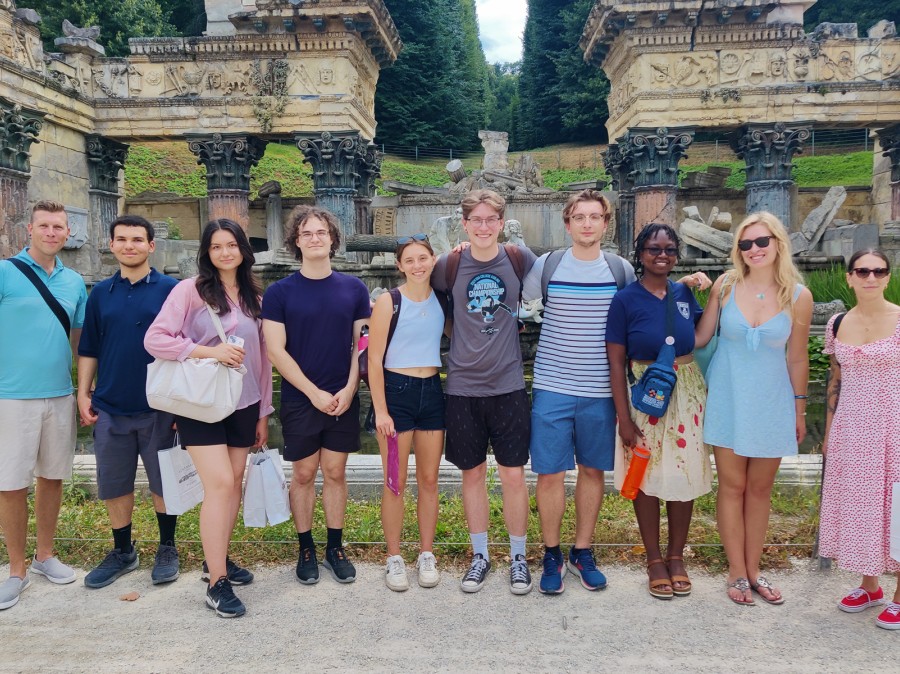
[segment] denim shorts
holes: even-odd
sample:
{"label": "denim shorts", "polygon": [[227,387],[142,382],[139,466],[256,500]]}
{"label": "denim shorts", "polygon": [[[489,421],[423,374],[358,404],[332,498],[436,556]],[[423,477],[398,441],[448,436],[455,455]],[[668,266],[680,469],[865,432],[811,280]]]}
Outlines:
{"label": "denim shorts", "polygon": [[614,466],[616,427],[616,416],[613,398],[593,398],[567,395],[534,388],[532,408],[531,457],[531,470],[538,474],[553,474],[575,469],[576,464],[603,471],[612,470]]}
{"label": "denim shorts", "polygon": [[384,370],[386,404],[397,433],[413,430],[445,430],[444,404],[444,396],[441,385],[440,375],[423,378],[408,376]]}

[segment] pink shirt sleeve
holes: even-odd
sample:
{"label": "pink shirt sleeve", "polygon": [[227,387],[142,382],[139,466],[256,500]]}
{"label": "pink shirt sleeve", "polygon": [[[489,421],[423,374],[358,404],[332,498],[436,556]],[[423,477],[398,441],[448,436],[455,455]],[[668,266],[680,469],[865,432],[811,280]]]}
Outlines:
{"label": "pink shirt sleeve", "polygon": [[191,315],[194,303],[203,304],[195,288],[195,278],[190,278],[179,282],[169,295],[156,318],[148,329],[144,339],[144,346],[148,353],[157,359],[184,361],[198,345],[191,337],[194,322]]}

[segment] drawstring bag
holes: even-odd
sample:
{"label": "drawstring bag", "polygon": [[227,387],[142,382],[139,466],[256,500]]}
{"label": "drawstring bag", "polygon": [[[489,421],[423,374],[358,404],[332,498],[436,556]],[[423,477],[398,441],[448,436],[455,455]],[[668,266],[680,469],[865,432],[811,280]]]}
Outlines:
{"label": "drawstring bag", "polygon": [[675,358],[674,320],[675,316],[675,306],[672,283],[668,282],[667,294],[666,338],[655,362],[646,368],[640,379],[637,383],[629,366],[629,379],[632,383],[631,392],[631,402],[635,409],[652,417],[662,417],[665,413],[677,382],[677,375],[674,368]]}

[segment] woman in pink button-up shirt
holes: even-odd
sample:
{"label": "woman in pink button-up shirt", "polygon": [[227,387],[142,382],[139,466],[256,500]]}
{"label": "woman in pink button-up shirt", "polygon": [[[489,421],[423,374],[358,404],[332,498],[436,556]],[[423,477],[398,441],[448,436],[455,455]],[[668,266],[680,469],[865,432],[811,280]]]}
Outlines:
{"label": "woman in pink button-up shirt", "polygon": [[[182,281],[174,288],[145,337],[145,348],[153,357],[181,361],[187,358],[213,358],[230,367],[246,366],[241,396],[235,412],[220,422],[210,424],[175,415],[182,445],[189,451],[203,484],[205,496],[200,515],[200,531],[205,557],[204,578],[208,577],[207,604],[223,617],[237,617],[245,612],[244,606],[234,595],[230,585],[249,583],[254,576],[227,559],[227,550],[240,505],[242,481],[249,448],[264,445],[268,435],[268,417],[272,412],[272,368],[267,358],[259,319],[261,286],[251,270],[254,256],[246,235],[238,224],[226,218],[209,222],[203,232],[198,255],[199,276]],[[206,308],[207,303],[218,313],[228,342],[222,342]]]}

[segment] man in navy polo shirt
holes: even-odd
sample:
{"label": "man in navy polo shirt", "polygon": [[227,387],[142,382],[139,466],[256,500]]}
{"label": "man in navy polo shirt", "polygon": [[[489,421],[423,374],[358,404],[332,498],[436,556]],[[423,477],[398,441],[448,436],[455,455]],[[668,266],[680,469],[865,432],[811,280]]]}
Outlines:
{"label": "man in navy polo shirt", "polygon": [[163,498],[157,451],[174,445],[173,421],[171,415],[154,411],[148,405],[145,394],[147,364],[153,360],[143,347],[145,334],[177,281],[150,268],[148,257],[155,249],[153,225],[140,216],[122,215],[110,224],[110,248],[119,264],[119,271],[94,287],[88,299],[83,329],[78,349],[78,410],[83,425],[94,425],[95,452],[99,498],[105,501],[111,521],[114,547],[102,562],[84,578],[85,586],[93,588],[104,587],[139,566],[138,555],[131,538],[134,487],[138,455],[146,471],[160,531],[160,541],[151,575],[153,585],[174,581],[179,576],[179,559],[174,543],[177,517],[167,514]]}

